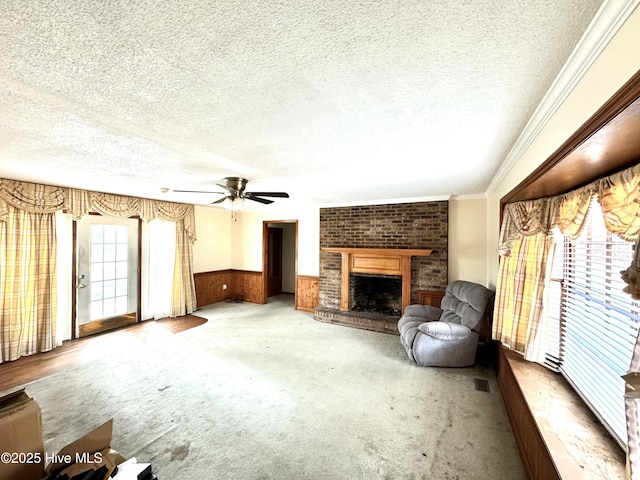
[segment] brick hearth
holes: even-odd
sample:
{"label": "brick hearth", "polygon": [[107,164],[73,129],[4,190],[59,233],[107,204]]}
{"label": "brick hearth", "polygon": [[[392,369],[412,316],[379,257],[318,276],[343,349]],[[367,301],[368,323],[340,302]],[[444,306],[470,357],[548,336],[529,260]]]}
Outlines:
{"label": "brick hearth", "polygon": [[399,335],[397,328],[397,323],[401,316],[393,316],[370,312],[361,312],[351,311],[345,312],[338,310],[320,306],[315,309],[314,316],[315,319],[326,323],[331,323],[385,333],[389,333]]}

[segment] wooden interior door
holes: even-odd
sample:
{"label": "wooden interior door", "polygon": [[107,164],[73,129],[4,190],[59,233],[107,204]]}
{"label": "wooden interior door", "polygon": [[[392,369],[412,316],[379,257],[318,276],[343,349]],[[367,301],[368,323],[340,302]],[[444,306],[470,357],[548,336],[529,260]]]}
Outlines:
{"label": "wooden interior door", "polygon": [[267,297],[282,294],[282,280],[283,282],[282,272],[283,258],[282,260],[283,237],[282,228],[268,227],[267,232]]}

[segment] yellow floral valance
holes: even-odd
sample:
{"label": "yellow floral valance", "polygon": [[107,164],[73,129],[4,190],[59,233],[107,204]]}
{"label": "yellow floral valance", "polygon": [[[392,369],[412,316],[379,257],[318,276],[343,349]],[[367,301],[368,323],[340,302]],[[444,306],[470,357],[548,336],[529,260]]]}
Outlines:
{"label": "yellow floral valance", "polygon": [[35,213],[53,213],[63,208],[65,200],[65,189],[51,186],[10,180],[0,179],[0,221],[7,221],[7,204],[24,211]]}
{"label": "yellow floral valance", "polygon": [[557,226],[562,234],[574,240],[579,237],[583,229],[595,194],[594,189],[590,187],[586,187],[560,196],[558,202]]}
{"label": "yellow floral valance", "polygon": [[517,202],[505,205],[500,235],[499,253],[503,256],[509,256],[514,242],[518,238],[525,236],[529,236],[536,235],[540,233],[548,233],[555,223],[555,217],[557,214],[557,200],[552,198],[545,199]]}
{"label": "yellow floral valance", "polygon": [[549,233],[557,225],[562,234],[574,239],[579,236],[584,226],[592,201],[597,198],[602,208],[604,222],[607,230],[628,241],[636,242],[634,258],[629,268],[621,273],[623,278],[628,285],[624,290],[636,299],[640,299],[640,248],[637,244],[640,240],[640,164],[599,180],[586,186],[563,195],[505,205],[498,252],[503,256],[509,256],[514,240],[520,237],[544,232]]}
{"label": "yellow floral valance", "polygon": [[602,208],[604,221],[607,229],[613,233],[628,241],[637,241],[640,233],[640,164],[634,167],[602,179],[597,182],[598,198]]}
{"label": "yellow floral valance", "polygon": [[6,205],[10,205],[18,209],[34,213],[52,213],[59,210],[65,210],[76,220],[91,212],[97,212],[105,215],[117,217],[129,217],[137,215],[147,222],[159,218],[174,222],[183,222],[185,230],[191,242],[195,242],[196,238],[194,206],[189,204],[185,204],[133,197],[44,185],[5,179],[0,179],[0,221],[6,221],[8,211]]}

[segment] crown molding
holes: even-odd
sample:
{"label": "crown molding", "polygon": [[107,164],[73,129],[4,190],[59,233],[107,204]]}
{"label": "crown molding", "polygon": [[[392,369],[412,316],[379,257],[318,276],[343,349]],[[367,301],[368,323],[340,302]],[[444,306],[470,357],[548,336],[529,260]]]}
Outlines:
{"label": "crown molding", "polygon": [[448,201],[451,197],[451,195],[440,195],[438,196],[410,197],[404,198],[386,199],[366,200],[347,202],[339,202],[327,203],[319,205],[322,208],[349,207],[354,206],[385,205],[390,204],[413,203],[427,202]]}
{"label": "crown molding", "polygon": [[535,111],[498,170],[486,190],[484,196],[489,197],[511,170],[570,94],[611,40],[640,3],[640,0],[612,1],[606,0],[601,7]]}
{"label": "crown molding", "polygon": [[487,195],[483,193],[478,193],[480,194],[470,194],[452,195],[450,200],[458,201],[471,200],[485,200],[489,197]]}

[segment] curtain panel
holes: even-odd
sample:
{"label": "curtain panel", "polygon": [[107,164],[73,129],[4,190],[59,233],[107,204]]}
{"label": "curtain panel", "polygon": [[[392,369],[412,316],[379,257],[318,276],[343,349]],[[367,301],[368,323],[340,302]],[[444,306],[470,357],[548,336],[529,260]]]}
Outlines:
{"label": "curtain panel", "polygon": [[10,205],[5,210],[4,221],[0,222],[0,242],[2,256],[0,265],[0,362],[15,360],[21,356],[49,350],[55,347],[56,318],[56,234],[54,213],[36,213],[22,210]]}
{"label": "curtain panel", "polygon": [[193,262],[192,243],[188,235],[186,228],[180,222],[176,224],[176,257],[174,273],[174,285],[172,298],[171,317],[186,315],[193,312],[196,307],[195,286],[193,274]]}
{"label": "curtain panel", "polygon": [[508,204],[504,207],[499,248],[500,260],[492,329],[493,338],[500,341],[508,347],[522,353],[527,360],[540,361],[544,359],[546,340],[546,312],[544,308],[546,291],[548,265],[552,265],[549,256],[553,242],[551,231],[557,222],[558,206],[558,198],[545,198]]}
{"label": "curtain panel", "polygon": [[93,211],[109,216],[118,217],[140,216],[146,223],[158,218],[176,223],[176,270],[180,272],[174,279],[174,285],[180,292],[174,299],[171,310],[176,316],[191,313],[196,305],[193,272],[192,246],[196,239],[194,205],[176,203],[37,184],[0,178],[0,236],[3,257],[0,269],[0,283],[2,290],[0,297],[0,334],[1,361],[13,360],[22,355],[49,350],[55,346],[56,298],[56,246],[55,211],[65,211],[77,220]]}
{"label": "curtain panel", "polygon": [[541,231],[538,234],[517,238],[511,247],[511,255],[501,257],[500,261],[492,333],[494,339],[498,340],[509,348],[523,353],[525,359],[538,362],[544,361],[546,350],[546,324],[545,297],[551,263],[549,253],[554,247],[554,238]]}
{"label": "curtain panel", "polygon": [[176,223],[157,219],[148,223],[148,233],[143,251],[143,271],[147,271],[146,281],[143,281],[143,291],[142,295],[144,308],[142,312],[143,318],[149,318],[158,319],[170,317],[172,313],[172,295],[174,282],[176,241]]}

